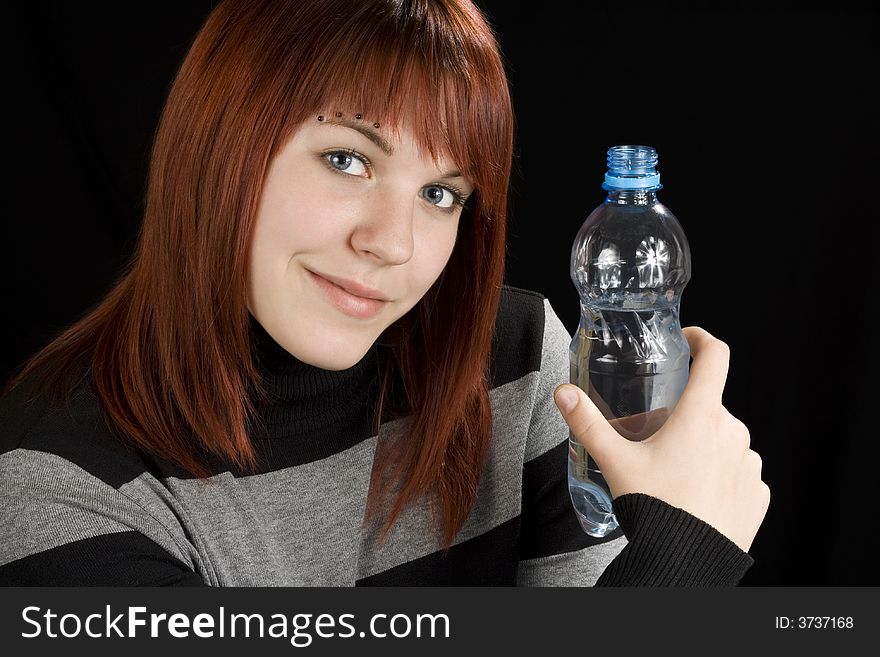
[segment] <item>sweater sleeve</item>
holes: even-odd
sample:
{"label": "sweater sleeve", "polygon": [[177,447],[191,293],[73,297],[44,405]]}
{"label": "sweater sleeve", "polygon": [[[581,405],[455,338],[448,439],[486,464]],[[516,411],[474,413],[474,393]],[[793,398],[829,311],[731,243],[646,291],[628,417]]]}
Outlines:
{"label": "sweater sleeve", "polygon": [[[751,557],[716,529],[694,516],[659,499],[637,492],[614,499],[613,508],[620,526],[605,537],[598,539],[586,535],[579,526],[569,497],[567,479],[568,427],[555,405],[552,394],[557,385],[568,381],[570,335],[545,298],[545,316],[542,360],[523,477],[521,559],[518,571],[518,584],[532,586],[735,586],[753,563]],[[554,446],[548,449],[546,443],[555,435]],[[531,452],[545,450],[537,457]]]}
{"label": "sweater sleeve", "polygon": [[0,586],[202,586],[204,582],[187,561],[184,550],[158,521],[123,493],[60,456],[30,449],[17,448],[0,456],[0,523],[4,528],[0,542]]}
{"label": "sweater sleeve", "polygon": [[754,562],[750,555],[709,524],[687,512],[652,496],[640,493],[620,495],[612,501],[615,515],[629,542],[597,581],[596,586],[666,586],[711,587],[736,586]]}

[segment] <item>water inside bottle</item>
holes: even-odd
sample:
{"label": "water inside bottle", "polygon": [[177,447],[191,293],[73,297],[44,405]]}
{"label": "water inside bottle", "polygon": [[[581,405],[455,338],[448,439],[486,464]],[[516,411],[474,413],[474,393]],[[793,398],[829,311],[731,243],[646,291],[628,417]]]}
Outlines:
{"label": "water inside bottle", "polygon": [[[646,440],[661,427],[674,408],[687,382],[689,357],[689,350],[678,329],[678,309],[675,305],[649,311],[632,311],[588,309],[572,343],[570,381],[582,388],[619,434],[631,441]],[[596,462],[585,448],[570,435],[569,474],[569,488],[572,502],[583,530],[591,536],[600,537],[607,535],[618,526],[613,513],[610,489]]]}

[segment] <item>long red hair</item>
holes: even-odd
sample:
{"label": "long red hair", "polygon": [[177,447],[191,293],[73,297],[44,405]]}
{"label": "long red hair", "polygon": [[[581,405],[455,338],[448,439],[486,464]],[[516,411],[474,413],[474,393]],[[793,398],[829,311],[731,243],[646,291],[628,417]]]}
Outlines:
{"label": "long red hair", "polygon": [[250,350],[246,285],[249,247],[268,163],[295,129],[327,108],[342,108],[394,128],[406,120],[427,153],[448,155],[476,186],[461,216],[455,248],[441,277],[417,305],[384,333],[382,340],[392,350],[378,400],[379,418],[391,367],[398,367],[413,425],[406,441],[381,442],[374,467],[368,516],[385,509],[385,532],[408,504],[425,495],[431,500],[443,545],[451,545],[473,504],[493,430],[488,387],[488,363],[504,275],[507,193],[513,149],[513,117],[503,64],[491,27],[469,0],[223,0],[198,32],[170,90],[152,148],[144,218],[134,254],[103,301],[37,351],[5,386],[4,394],[33,374],[56,401],[65,396],[66,375],[83,362],[110,430],[123,442],[175,464],[198,479],[211,476],[206,457],[212,455],[252,472],[258,461],[246,429],[256,417],[254,399],[268,399]]}

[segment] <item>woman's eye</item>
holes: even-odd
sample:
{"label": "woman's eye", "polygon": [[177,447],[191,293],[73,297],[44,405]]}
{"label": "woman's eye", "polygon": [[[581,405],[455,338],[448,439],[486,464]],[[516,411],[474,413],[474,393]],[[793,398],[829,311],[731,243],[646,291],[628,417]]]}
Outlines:
{"label": "woman's eye", "polygon": [[442,208],[450,208],[456,203],[457,199],[455,194],[450,190],[440,186],[434,185],[423,188],[422,195],[430,203]]}
{"label": "woman's eye", "polygon": [[[334,171],[346,175],[369,178],[372,165],[366,157],[352,150],[343,149],[325,152],[321,156],[325,164]],[[421,189],[420,195],[436,207],[451,212],[454,207],[464,207],[466,197],[457,188],[439,184],[431,184]]]}
{"label": "woman's eye", "polygon": [[368,172],[366,162],[355,154],[345,151],[333,151],[335,152],[326,153],[324,157],[332,168],[339,171],[350,175],[366,177]]}

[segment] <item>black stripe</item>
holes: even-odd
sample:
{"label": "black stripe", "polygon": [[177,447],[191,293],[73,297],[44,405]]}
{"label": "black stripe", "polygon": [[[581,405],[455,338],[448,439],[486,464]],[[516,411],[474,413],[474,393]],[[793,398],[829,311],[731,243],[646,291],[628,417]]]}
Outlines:
{"label": "black stripe", "polygon": [[544,296],[539,293],[505,285],[502,289],[500,304],[495,333],[489,359],[490,389],[498,387],[519,379],[529,373],[539,371],[541,366],[544,325]]}
{"label": "black stripe", "polygon": [[51,405],[46,395],[41,395],[31,404],[26,404],[18,387],[0,401],[0,417],[2,421],[2,453],[21,448],[45,452],[59,456],[77,465],[106,483],[116,488],[147,471],[145,464],[131,449],[114,439],[99,416],[97,399],[88,385],[81,385],[59,406]]}
{"label": "black stripe", "polygon": [[84,539],[53,548],[0,566],[0,586],[206,586],[201,577],[150,539],[137,532],[131,531],[110,534]]}
{"label": "black stripe", "polygon": [[[69,408],[50,407],[43,396],[31,406],[13,407],[21,401],[13,392],[2,400],[3,417],[9,416],[10,425],[3,425],[3,453],[18,447],[57,455],[80,467],[105,483],[117,489],[148,471],[161,481],[169,477],[191,479],[191,475],[167,461],[128,447],[115,438],[100,416],[97,397],[89,390],[81,389],[70,399]],[[349,410],[350,421],[324,430],[268,441],[256,431],[251,437],[257,454],[262,456],[262,465],[252,474],[261,474],[320,460],[344,451],[373,436],[372,412],[365,404]],[[237,476],[245,476],[245,472],[212,456],[204,456],[213,475],[228,471]],[[28,426],[21,417],[30,418],[33,423]]]}
{"label": "black stripe", "polygon": [[525,464],[523,473],[522,530],[524,539],[521,546],[520,559],[530,559],[574,551],[613,540],[624,534],[619,527],[604,537],[594,538],[583,532],[577,520],[568,491],[567,475],[568,441],[567,437],[563,442]]}
{"label": "black stripe", "polygon": [[355,586],[511,586],[516,585],[517,551],[520,529],[520,518],[516,517],[485,533],[454,546],[447,551],[439,551],[357,581]]}

